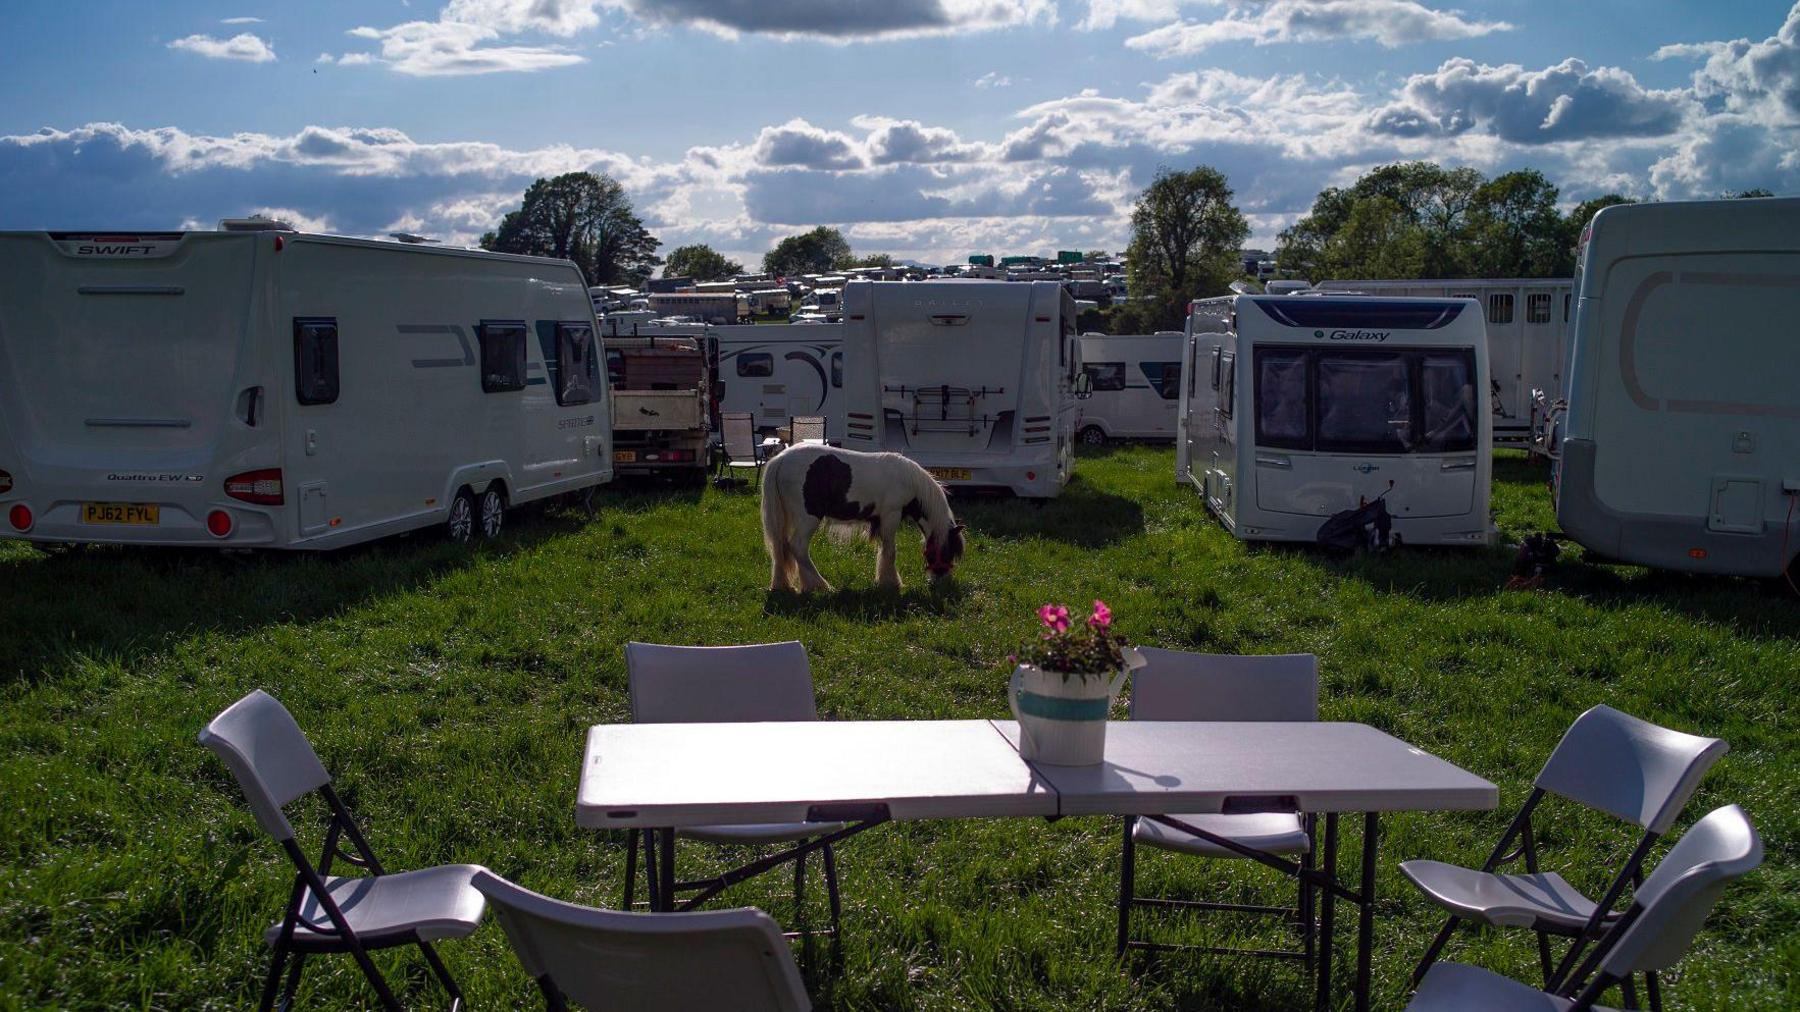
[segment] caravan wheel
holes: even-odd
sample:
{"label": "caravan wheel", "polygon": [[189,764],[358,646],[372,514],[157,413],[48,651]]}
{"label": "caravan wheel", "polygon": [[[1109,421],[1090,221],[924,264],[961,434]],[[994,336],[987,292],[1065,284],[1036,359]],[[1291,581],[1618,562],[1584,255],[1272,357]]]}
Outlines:
{"label": "caravan wheel", "polygon": [[473,495],[466,488],[458,491],[450,506],[445,524],[445,532],[448,539],[454,543],[466,544],[471,541],[474,533],[476,509]]}
{"label": "caravan wheel", "polygon": [[489,487],[480,498],[479,519],[480,532],[484,540],[493,540],[500,535],[504,521],[505,499],[497,484]]}
{"label": "caravan wheel", "polygon": [[1098,446],[1107,444],[1107,437],[1104,431],[1098,426],[1090,425],[1080,430],[1077,437],[1082,444],[1092,446]]}

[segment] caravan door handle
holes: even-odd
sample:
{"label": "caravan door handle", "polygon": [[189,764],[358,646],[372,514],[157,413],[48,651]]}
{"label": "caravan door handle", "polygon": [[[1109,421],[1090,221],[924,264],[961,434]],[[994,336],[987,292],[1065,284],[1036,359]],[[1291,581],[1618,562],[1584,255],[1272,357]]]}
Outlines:
{"label": "caravan door handle", "polygon": [[1257,454],[1255,458],[1255,464],[1260,467],[1270,467],[1284,469],[1291,469],[1292,465],[1291,458],[1285,455],[1271,455]]}
{"label": "caravan door handle", "polygon": [[1470,459],[1444,461],[1441,466],[1441,471],[1446,472],[1474,470],[1477,461]]}

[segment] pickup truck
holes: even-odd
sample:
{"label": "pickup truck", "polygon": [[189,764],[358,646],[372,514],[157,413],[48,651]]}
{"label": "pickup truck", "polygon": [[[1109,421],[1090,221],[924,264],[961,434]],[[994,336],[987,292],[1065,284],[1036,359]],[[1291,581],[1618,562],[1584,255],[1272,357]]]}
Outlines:
{"label": "pickup truck", "polygon": [[711,430],[709,363],[700,338],[684,336],[605,337],[604,348],[612,394],[613,459],[615,474],[647,474],[703,481],[708,464],[708,447]]}

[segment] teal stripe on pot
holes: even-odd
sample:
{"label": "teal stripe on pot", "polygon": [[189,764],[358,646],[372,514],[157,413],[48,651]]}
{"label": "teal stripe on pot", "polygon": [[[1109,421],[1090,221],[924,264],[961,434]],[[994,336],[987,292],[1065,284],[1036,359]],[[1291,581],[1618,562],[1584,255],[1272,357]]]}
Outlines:
{"label": "teal stripe on pot", "polygon": [[1090,721],[1105,720],[1108,713],[1110,700],[1106,697],[1082,699],[1048,696],[1021,689],[1017,695],[1018,710],[1023,714],[1046,719],[1073,721]]}

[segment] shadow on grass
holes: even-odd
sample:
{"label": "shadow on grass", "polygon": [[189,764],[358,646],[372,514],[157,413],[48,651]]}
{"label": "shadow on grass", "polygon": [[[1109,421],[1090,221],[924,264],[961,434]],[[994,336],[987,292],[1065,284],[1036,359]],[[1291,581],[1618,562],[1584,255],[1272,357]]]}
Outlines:
{"label": "shadow on grass", "polygon": [[1088,549],[1110,546],[1145,531],[1144,510],[1137,501],[1099,490],[1076,475],[1058,497],[1040,503],[1022,499],[1002,497],[958,500],[955,505],[958,519],[969,525],[969,539],[1006,540],[1045,538]]}
{"label": "shadow on grass", "polygon": [[829,614],[863,622],[874,623],[927,615],[955,615],[967,594],[954,576],[943,584],[908,587],[899,591],[877,587],[842,588],[834,591],[802,595],[792,591],[766,591],[764,614],[809,618]]}

